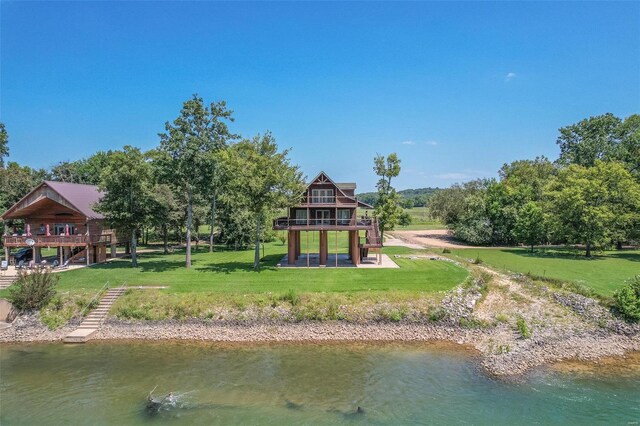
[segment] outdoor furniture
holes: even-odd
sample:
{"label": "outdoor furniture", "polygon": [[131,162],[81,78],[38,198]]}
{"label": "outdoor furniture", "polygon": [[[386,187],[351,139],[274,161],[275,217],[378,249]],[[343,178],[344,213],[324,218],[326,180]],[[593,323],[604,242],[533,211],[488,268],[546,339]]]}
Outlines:
{"label": "outdoor furniture", "polygon": [[24,260],[20,260],[16,266],[16,269],[19,270],[24,268]]}
{"label": "outdoor furniture", "polygon": [[64,265],[61,265],[59,269],[67,269],[70,263],[70,259],[66,260],[63,264]]}
{"label": "outdoor furniture", "polygon": [[51,264],[51,268],[54,269],[58,267],[59,265],[59,264],[58,260],[54,260]]}
{"label": "outdoor furniture", "polygon": [[32,261],[29,261],[28,265],[28,269],[34,269],[35,267],[35,260],[30,260]]}
{"label": "outdoor furniture", "polygon": [[0,271],[7,271],[8,269],[8,262],[5,260],[4,260],[0,262]]}

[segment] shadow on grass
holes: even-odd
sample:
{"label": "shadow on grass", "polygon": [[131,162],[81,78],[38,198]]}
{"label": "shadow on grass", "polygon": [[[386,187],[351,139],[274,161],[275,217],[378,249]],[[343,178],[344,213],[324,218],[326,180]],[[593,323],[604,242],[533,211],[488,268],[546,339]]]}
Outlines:
{"label": "shadow on grass", "polygon": [[253,261],[237,262],[227,262],[215,263],[198,267],[198,271],[205,272],[218,272],[227,274],[238,271],[254,272],[259,272],[267,270],[277,270],[276,265],[282,257],[281,253],[280,254],[267,255],[261,259],[260,269],[257,271],[253,270]]}
{"label": "shadow on grass", "polygon": [[574,260],[593,261],[604,260],[611,258],[640,262],[640,253],[636,252],[627,252],[623,251],[617,252],[609,252],[605,253],[601,252],[592,252],[592,257],[586,257],[584,250],[568,249],[537,249],[533,252],[523,249],[502,249],[501,252],[515,254],[519,256],[540,259],[561,259]]}

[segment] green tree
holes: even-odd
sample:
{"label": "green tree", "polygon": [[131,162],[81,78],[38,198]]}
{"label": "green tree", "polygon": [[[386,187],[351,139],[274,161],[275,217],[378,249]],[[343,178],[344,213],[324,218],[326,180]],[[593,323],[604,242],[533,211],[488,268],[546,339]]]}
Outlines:
{"label": "green tree", "polygon": [[0,122],[0,168],[4,168],[4,157],[7,157],[9,155],[8,138],[8,134],[5,127],[4,123]]}
{"label": "green tree", "polygon": [[200,199],[211,197],[214,201],[217,193],[211,190],[212,177],[216,170],[214,153],[224,145],[229,138],[227,126],[222,121],[231,119],[231,111],[227,111],[225,102],[213,103],[207,108],[201,97],[195,95],[184,103],[179,115],[172,123],[166,122],[165,127],[165,133],[160,133],[160,144],[155,159],[158,163],[162,182],[169,184],[174,191],[178,199],[186,205],[186,267],[191,267],[191,238],[193,222],[194,205]]}
{"label": "green tree", "polygon": [[640,114],[634,114],[625,119],[618,129],[619,147],[618,146],[617,156],[618,160],[622,162],[637,180],[640,181]]}
{"label": "green tree", "polygon": [[99,151],[85,159],[74,161],[61,161],[51,168],[51,175],[53,180],[73,183],[93,185],[99,185],[101,178],[101,173],[103,169],[107,164],[109,152]]}
{"label": "green tree", "polygon": [[300,195],[304,189],[304,182],[298,166],[292,165],[288,156],[289,150],[278,151],[278,147],[274,138],[268,131],[263,137],[257,136],[250,140],[243,140],[223,152],[223,157],[230,174],[233,178],[229,185],[230,191],[237,199],[236,205],[243,205],[252,216],[255,221],[255,246],[254,269],[259,269],[260,263],[260,243],[262,236],[262,226],[266,219],[270,218],[275,211],[294,205],[299,199]]}
{"label": "green tree", "polygon": [[531,252],[534,252],[534,246],[543,242],[546,236],[546,230],[543,211],[539,204],[530,200],[522,207],[518,213],[515,228],[515,234],[517,241],[530,246]]}
{"label": "green tree", "polygon": [[163,241],[163,248],[164,254],[168,254],[168,243],[169,231],[181,226],[183,216],[181,208],[169,186],[165,184],[155,184],[152,190],[150,208],[150,225],[154,227]]}
{"label": "green tree", "polygon": [[640,211],[640,186],[622,164],[614,162],[607,163],[597,160],[593,167],[587,167],[572,165],[560,171],[556,179],[550,183],[546,189],[547,194],[546,203],[551,228],[557,239],[572,243],[582,243],[585,247],[585,255],[590,258],[592,249],[597,246],[603,246],[610,242],[619,230],[628,230],[638,223]]}
{"label": "green tree", "polygon": [[108,223],[124,235],[130,235],[130,246],[132,267],[137,267],[137,235],[144,226],[149,223],[150,215],[150,209],[154,200],[152,190],[152,177],[151,168],[142,152],[137,148],[126,145],[122,151],[116,151],[109,154],[107,164],[102,173],[102,177],[99,188],[106,193],[97,206],[98,211],[104,214]]}
{"label": "green tree", "polygon": [[401,162],[396,153],[392,153],[385,158],[383,155],[378,154],[374,159],[374,171],[380,178],[377,183],[378,195],[378,200],[375,207],[375,213],[379,222],[381,243],[384,241],[384,232],[387,230],[393,230],[397,224],[403,212],[398,195],[391,184],[393,178],[399,175],[401,168],[400,164]]}
{"label": "green tree", "polygon": [[564,165],[575,164],[587,167],[594,166],[597,160],[608,161],[616,159],[617,151],[619,127],[622,123],[619,118],[610,113],[585,119],[575,124],[559,129],[560,135],[557,140],[560,150],[560,156],[557,160],[559,164]]}

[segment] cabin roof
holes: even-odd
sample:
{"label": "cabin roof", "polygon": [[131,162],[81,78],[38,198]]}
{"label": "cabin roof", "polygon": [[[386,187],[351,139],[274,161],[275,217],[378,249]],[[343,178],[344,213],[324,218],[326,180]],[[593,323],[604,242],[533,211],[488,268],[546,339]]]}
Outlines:
{"label": "cabin roof", "polygon": [[26,195],[19,201],[3,213],[2,218],[10,217],[19,211],[25,209],[21,204],[25,200],[45,186],[50,188],[57,193],[74,209],[89,219],[104,219],[103,215],[95,211],[92,207],[105,195],[94,185],[89,185],[52,181],[44,181]]}

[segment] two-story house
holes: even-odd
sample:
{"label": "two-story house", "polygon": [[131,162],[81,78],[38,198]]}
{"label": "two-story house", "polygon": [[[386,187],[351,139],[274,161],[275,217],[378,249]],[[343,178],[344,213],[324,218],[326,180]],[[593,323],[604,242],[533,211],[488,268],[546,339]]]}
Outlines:
{"label": "two-story house", "polygon": [[[300,204],[289,208],[287,217],[278,218],[274,221],[273,230],[288,230],[288,248],[287,263],[293,266],[302,255],[301,250],[301,232],[319,232],[319,266],[326,266],[329,252],[328,241],[328,232],[348,232],[348,256],[354,265],[359,265],[368,254],[369,250],[375,251],[379,255],[381,246],[380,235],[376,218],[367,215],[358,217],[358,208],[372,209],[373,207],[358,200],[355,195],[356,183],[335,183],[322,171],[318,176],[310,182],[302,195]],[[306,264],[310,267],[310,253],[306,252]]]}

